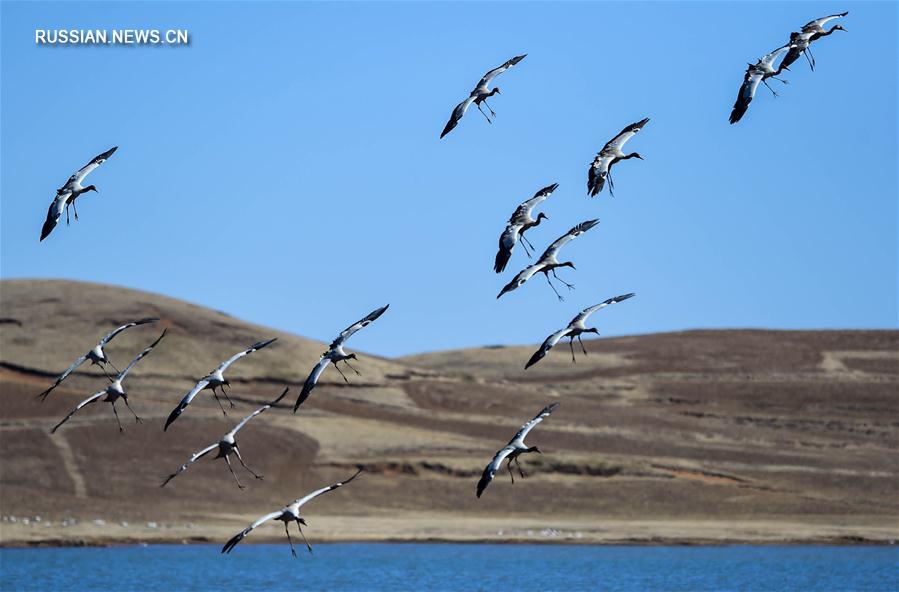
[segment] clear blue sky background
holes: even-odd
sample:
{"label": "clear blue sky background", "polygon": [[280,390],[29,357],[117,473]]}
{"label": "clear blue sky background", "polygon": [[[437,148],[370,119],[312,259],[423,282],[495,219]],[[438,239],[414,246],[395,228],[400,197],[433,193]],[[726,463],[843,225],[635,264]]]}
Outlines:
{"label": "clear blue sky background", "polygon": [[[594,317],[604,335],[721,327],[806,328],[897,327],[897,13],[896,2],[785,3],[367,4],[2,3],[2,278],[68,278],[123,285],[193,301],[256,322],[326,341],[375,306],[391,302],[390,312],[353,342],[359,350],[388,355],[488,344],[538,342],[585,306],[631,290],[639,297]],[[579,221],[597,216],[602,224],[565,248],[579,269],[561,273],[578,288],[560,304],[540,277],[497,302],[494,295],[528,259],[518,250],[503,277],[491,271],[498,237],[515,205],[552,181],[561,185],[543,207],[550,219],[528,235],[539,250]],[[814,45],[817,71],[797,61],[779,100],[762,87],[742,123],[726,123],[747,62],[787,41],[790,32],[813,18],[847,9],[846,29]],[[35,47],[34,28],[189,28],[191,47]],[[56,187],[94,155],[114,145],[121,149],[88,179],[102,191],[79,200],[80,221],[38,243],[39,231]],[[586,197],[586,170],[595,152],[622,127],[647,115],[653,119],[630,145],[647,159],[627,161],[616,169],[617,196]],[[445,140],[437,140],[450,112],[485,72],[520,52],[529,57],[497,80],[504,93],[490,101],[499,115],[492,127],[473,109]]]}

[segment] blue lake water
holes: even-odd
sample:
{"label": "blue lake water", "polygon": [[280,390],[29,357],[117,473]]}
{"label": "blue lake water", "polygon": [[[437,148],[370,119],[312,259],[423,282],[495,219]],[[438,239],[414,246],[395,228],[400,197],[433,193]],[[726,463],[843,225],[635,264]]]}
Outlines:
{"label": "blue lake water", "polygon": [[0,588],[4,590],[76,591],[127,590],[213,590],[220,592],[243,590],[367,590],[457,590],[522,591],[577,590],[629,591],[658,590],[704,590],[899,591],[899,547],[768,546],[760,547],[624,547],[596,546],[409,544],[319,544],[311,557],[305,550],[297,560],[292,558],[286,545],[244,545],[238,546],[230,556],[221,555],[216,545],[172,545],[94,548],[0,549]]}

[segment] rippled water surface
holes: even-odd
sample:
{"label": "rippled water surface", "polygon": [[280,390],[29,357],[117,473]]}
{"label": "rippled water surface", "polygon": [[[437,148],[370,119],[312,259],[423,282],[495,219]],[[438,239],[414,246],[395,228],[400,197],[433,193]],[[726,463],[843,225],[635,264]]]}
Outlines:
{"label": "rippled water surface", "polygon": [[398,544],[319,544],[313,556],[305,552],[293,560],[286,545],[244,545],[238,546],[230,556],[221,555],[215,545],[175,545],[93,548],[0,549],[0,587],[4,590],[215,590],[225,592],[240,590],[480,590],[501,591],[594,590],[619,591],[666,590],[800,590],[804,591],[899,590],[899,549],[892,547],[767,546],[763,547],[636,547],[513,545]]}

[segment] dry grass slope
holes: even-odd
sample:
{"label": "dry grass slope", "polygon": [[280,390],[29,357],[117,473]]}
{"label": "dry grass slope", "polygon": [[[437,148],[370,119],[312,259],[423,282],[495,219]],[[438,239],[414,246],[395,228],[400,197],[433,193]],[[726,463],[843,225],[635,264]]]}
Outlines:
{"label": "dry grass slope", "polygon": [[[332,371],[297,416],[286,405],[263,414],[240,432],[241,449],[249,465],[266,477],[260,482],[241,472],[248,489],[238,491],[223,462],[205,458],[161,490],[160,479],[286,385],[299,387],[325,344],[243,322],[215,311],[145,292],[63,281],[5,281],[0,284],[0,440],[3,461],[0,476],[0,544],[97,543],[130,541],[225,540],[248,521],[325,482],[349,475],[357,463],[368,468],[362,480],[307,507],[314,540],[521,540],[582,542],[885,541],[899,537],[899,331],[700,331],[587,341],[588,355],[572,366],[567,346],[561,346],[533,369],[521,370],[533,348],[490,348],[435,353],[395,360],[359,355],[363,374],[347,385]],[[101,387],[104,379],[97,369],[81,369],[41,404],[33,399],[69,363],[119,322],[148,315],[160,316],[163,322],[122,333],[107,349],[116,364],[124,363],[168,326],[167,340],[137,367],[126,383],[133,405],[146,421],[119,434],[107,404],[86,409],[52,437],[47,430],[78,401]],[[502,473],[479,501],[473,495],[478,476],[491,455],[541,406],[557,399],[563,406],[529,438],[546,453],[522,460],[529,478],[512,486]],[[203,394],[167,433],[162,432],[163,419],[192,384],[224,358],[255,341],[275,336],[278,343],[239,362],[229,371],[239,406],[225,419],[210,396]],[[280,540],[278,528],[264,528],[252,538]]]}

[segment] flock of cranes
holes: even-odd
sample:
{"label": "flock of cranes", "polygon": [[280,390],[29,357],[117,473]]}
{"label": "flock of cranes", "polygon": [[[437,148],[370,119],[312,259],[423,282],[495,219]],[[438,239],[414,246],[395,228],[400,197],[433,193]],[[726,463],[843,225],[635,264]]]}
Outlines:
{"label": "flock of cranes", "polygon": [[[158,322],[160,318],[148,317],[124,324],[103,337],[98,344],[77,359],[38,397],[42,401],[84,362],[99,366],[110,383],[80,403],[50,431],[55,432],[81,409],[102,399],[111,404],[120,432],[124,431],[115,404],[120,398],[138,423],[142,421],[129,403],[123,382],[129,372],[164,339],[167,329],[119,372],[104,349],[117,335],[131,328]],[[760,83],[768,85],[767,79],[783,80],[777,77],[803,54],[813,70],[816,63],[809,50],[813,42],[838,30],[846,31],[841,25],[823,28],[829,21],[846,16],[845,12],[814,20],[790,36],[790,41],[749,65],[729,121],[734,124],[744,116]],[[554,183],[543,188],[515,209],[500,237],[493,268],[497,275],[504,272],[518,243],[529,258],[537,251],[524,233],[549,219],[543,211],[534,216],[534,209],[548,199],[559,186]],[[558,260],[562,247],[599,224],[599,220],[591,219],[577,224],[547,247],[535,262],[523,268],[499,292],[496,299],[521,287],[536,274],[542,273],[559,300],[564,300],[550,276],[571,290],[575,287],[557,275],[557,270],[566,267],[575,269],[574,262]],[[345,382],[350,382],[338,364],[360,374],[349,360],[357,360],[356,354],[345,352],[344,345],[354,334],[380,318],[389,308],[386,304],[341,331],[311,370],[293,406],[294,414],[308,398],[328,365],[332,363]],[[608,185],[610,194],[615,195],[611,173],[613,166],[624,160],[643,158],[638,152],[624,153],[624,145],[642,130],[650,119],[645,118],[626,127],[602,147],[588,168],[587,194],[594,198]],[[243,461],[236,439],[237,433],[255,417],[277,405],[288,395],[288,387],[277,398],[252,412],[215,442],[192,454],[185,463],[161,482],[163,488],[200,459],[217,451],[215,458],[224,458],[229,470],[240,489],[244,488],[230,460],[233,454],[244,469],[257,479],[264,479]],[[533,428],[552,414],[561,405],[557,402],[543,408],[535,417],[523,425],[509,442],[498,451],[486,467],[476,487],[476,495],[479,499],[506,461],[511,480],[514,484],[513,464],[521,476],[525,477],[518,458],[523,454],[540,453],[538,446],[529,446],[523,441]],[[94,185],[82,186],[84,178],[115,154],[116,146],[97,156],[71,176],[57,191],[41,231],[41,242],[53,232],[64,212],[68,226],[70,206],[77,222],[76,200],[85,193],[98,190]],[[274,338],[255,343],[222,362],[184,395],[165,421],[162,431],[167,431],[201,392],[209,389],[225,417],[227,413],[218,392],[234,407],[225,389],[231,384],[223,373],[237,361],[274,343]],[[568,337],[572,363],[576,363],[574,341],[578,340],[583,354],[588,355],[581,336],[586,333],[600,334],[597,328],[586,326],[588,317],[599,310],[634,297],[635,293],[625,293],[584,309],[563,328],[549,335],[525,364],[525,370],[538,363],[564,338]],[[291,522],[295,522],[308,550],[313,551],[301,527],[307,525],[299,509],[316,497],[350,483],[359,475],[361,469],[347,479],[316,490],[253,522],[224,545],[221,553],[228,553],[257,527],[270,520],[283,521],[292,554],[296,556],[289,528]],[[521,62],[527,54],[516,56],[484,75],[466,99],[456,106],[440,137],[444,137],[455,129],[472,103],[492,123],[482,105],[495,117],[487,99],[500,92],[499,87],[489,87],[499,75]],[[113,377],[105,369],[109,365],[117,372]],[[782,59],[777,69],[773,64],[781,55]]]}
{"label": "flock of cranes", "polygon": [[[838,30],[843,31],[847,30],[842,25],[836,24],[826,31],[823,26],[832,20],[845,17],[849,12],[843,12],[816,19],[805,24],[800,31],[791,33],[789,41],[784,45],[763,56],[754,64],[749,64],[745,76],[729,119],[731,124],[736,123],[742,119],[754,97],[760,83],[764,83],[774,96],[779,96],[767,83],[767,79],[775,79],[787,85],[788,81],[776,77],[800,58],[800,54],[804,55],[813,71],[815,67],[815,62],[810,50],[810,46],[813,42]],[[784,56],[776,70],[773,65],[780,55]]]}

